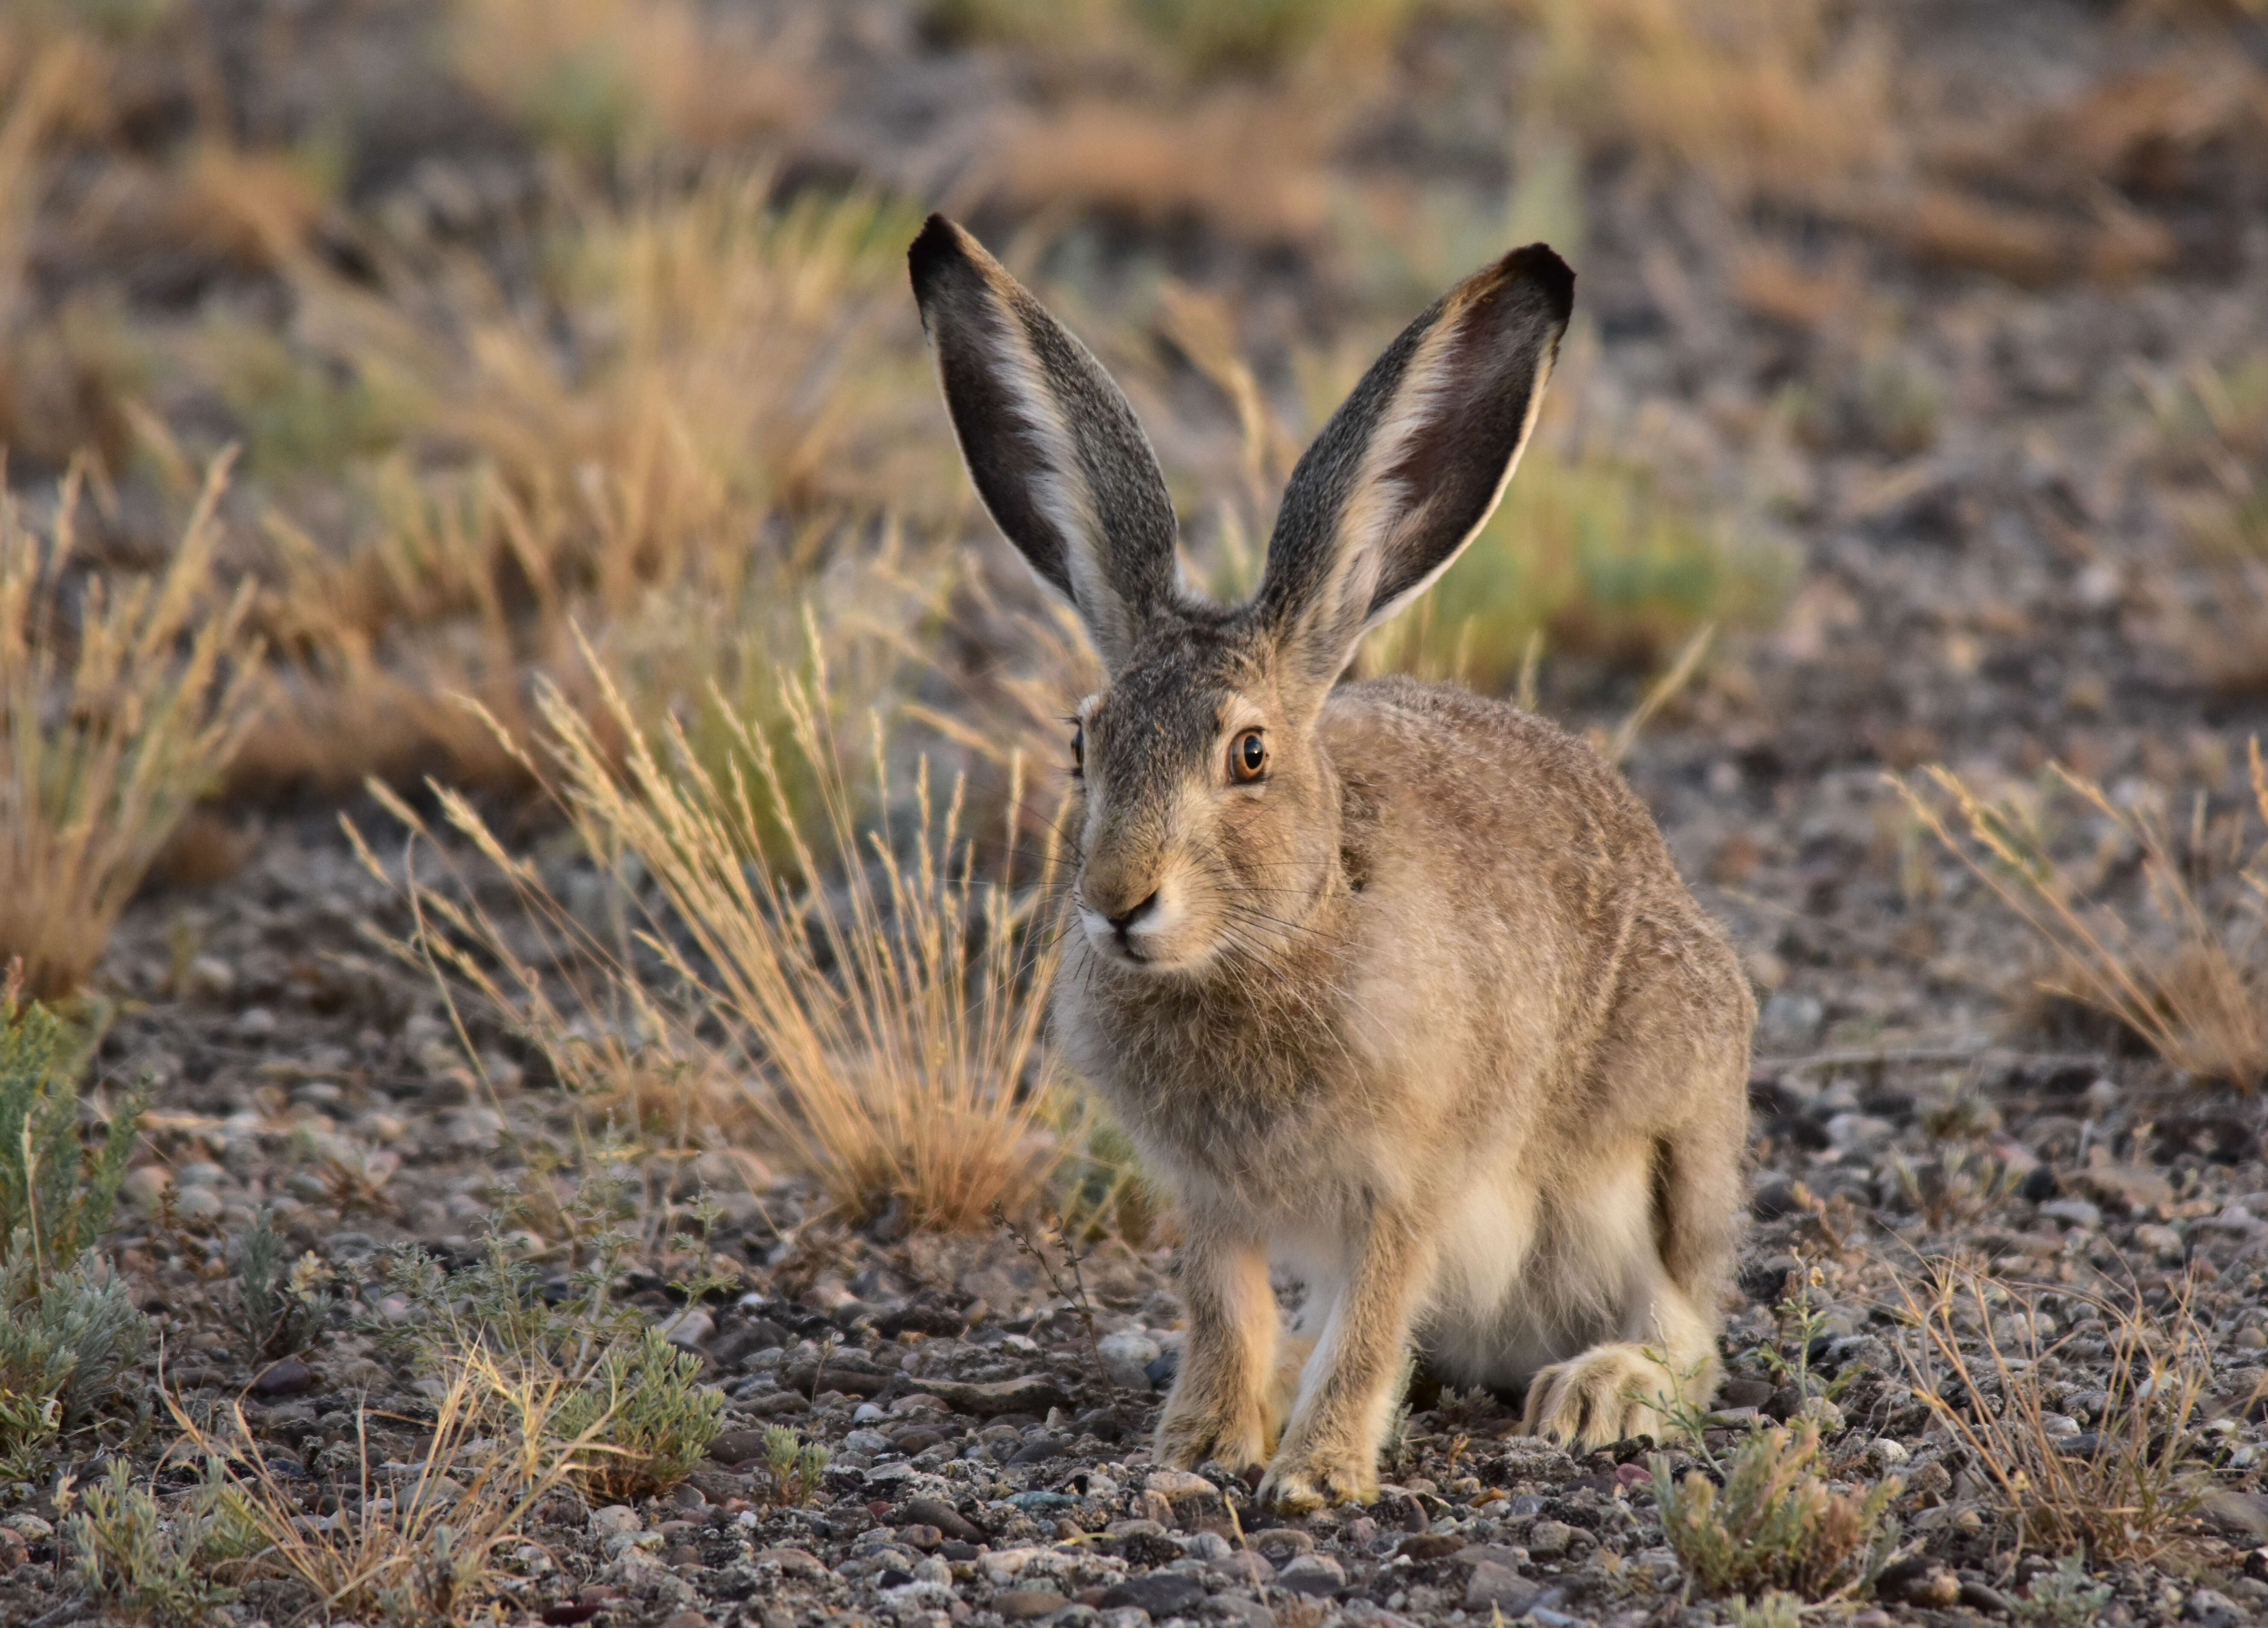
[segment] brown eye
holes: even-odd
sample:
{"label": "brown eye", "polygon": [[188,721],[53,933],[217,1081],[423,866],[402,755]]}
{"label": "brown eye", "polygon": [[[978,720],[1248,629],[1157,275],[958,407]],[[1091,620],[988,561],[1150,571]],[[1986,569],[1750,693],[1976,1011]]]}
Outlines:
{"label": "brown eye", "polygon": [[1260,777],[1267,765],[1267,751],[1262,731],[1249,730],[1240,734],[1232,745],[1229,761],[1231,779],[1237,782],[1251,782]]}
{"label": "brown eye", "polygon": [[1084,741],[1083,725],[1075,725],[1071,744],[1074,775],[1083,774],[1084,763]]}

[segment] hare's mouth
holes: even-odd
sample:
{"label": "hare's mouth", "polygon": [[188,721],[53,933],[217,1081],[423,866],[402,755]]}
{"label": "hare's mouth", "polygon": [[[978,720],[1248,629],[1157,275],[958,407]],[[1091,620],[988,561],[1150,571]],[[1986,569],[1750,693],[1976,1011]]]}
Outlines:
{"label": "hare's mouth", "polygon": [[1180,966],[1190,959],[1186,943],[1187,914],[1172,887],[1165,887],[1113,916],[1080,900],[1076,906],[1080,926],[1091,946],[1106,959],[1124,965],[1160,970]]}

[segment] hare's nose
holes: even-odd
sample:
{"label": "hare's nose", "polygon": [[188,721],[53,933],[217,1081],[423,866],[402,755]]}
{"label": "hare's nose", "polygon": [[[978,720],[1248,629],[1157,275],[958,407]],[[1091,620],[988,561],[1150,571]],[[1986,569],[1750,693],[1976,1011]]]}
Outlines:
{"label": "hare's nose", "polygon": [[1108,918],[1112,927],[1123,939],[1145,917],[1154,912],[1158,901],[1158,892],[1153,888],[1150,894],[1123,911]]}

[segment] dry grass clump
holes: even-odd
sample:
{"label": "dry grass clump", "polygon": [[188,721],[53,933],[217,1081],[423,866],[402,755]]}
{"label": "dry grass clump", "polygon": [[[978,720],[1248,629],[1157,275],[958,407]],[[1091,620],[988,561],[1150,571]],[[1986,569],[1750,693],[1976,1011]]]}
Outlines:
{"label": "dry grass clump", "polygon": [[1533,87],[1554,122],[1598,156],[1634,152],[1661,178],[1698,177],[1730,208],[1800,208],[1881,238],[1920,260],[1983,270],[2023,284],[2129,278],[2171,265],[2181,247],[2155,207],[2220,191],[2268,132],[2268,79],[2201,15],[2121,70],[2086,84],[2058,103],[1957,112],[1905,65],[1892,13],[1800,0],[1513,0],[1542,35]]}
{"label": "dry grass clump", "polygon": [[725,13],[683,0],[454,0],[448,9],[452,66],[504,116],[554,148],[596,164],[635,163],[733,147],[801,130],[824,112],[828,89],[817,64],[817,16],[791,13],[792,26],[760,29],[752,15]]}
{"label": "dry grass clump", "polygon": [[2253,355],[2220,365],[2198,362],[2176,379],[2159,381],[2142,376],[2157,453],[2154,460],[2172,488],[2169,499],[2207,589],[2195,603],[2174,607],[2172,635],[2209,683],[2226,692],[2258,692],[2268,681],[2268,355]]}
{"label": "dry grass clump", "polygon": [[[314,1597],[313,1615],[412,1624],[490,1620],[512,1596],[500,1551],[515,1543],[538,1503],[568,1483],[579,1456],[589,1452],[596,1426],[563,1439],[552,1418],[571,1391],[565,1381],[506,1373],[477,1351],[469,1351],[435,1402],[426,1448],[412,1463],[372,1462],[368,1414],[357,1411],[357,1465],[333,1514],[311,1514],[289,1479],[269,1463],[238,1407],[206,1421],[171,1403],[187,1450],[227,1466],[234,1478],[230,1521],[240,1532],[236,1573],[295,1580]],[[510,1411],[488,1405],[500,1390],[514,1396]]]}
{"label": "dry grass clump", "polygon": [[1794,1431],[1777,1427],[1754,1432],[1725,1464],[1722,1487],[1697,1469],[1677,1483],[1662,1457],[1654,1461],[1654,1485],[1667,1541],[1701,1591],[1710,1595],[1792,1594],[1806,1601],[1821,1601],[1865,1593],[1896,1550],[1899,1527],[1887,1513],[1901,1485],[1894,1477],[1864,1491],[1834,1489],[1818,1472],[1819,1440],[1816,1424],[1807,1421]]}
{"label": "dry grass clump", "polygon": [[247,747],[239,779],[351,785],[373,770],[400,779],[439,766],[460,784],[510,782],[518,768],[452,695],[473,695],[524,744],[535,726],[527,683],[539,672],[568,693],[580,681],[571,623],[639,652],[623,674],[665,692],[698,689],[733,645],[764,645],[785,630],[777,614],[886,505],[919,518],[941,512],[901,498],[949,491],[951,449],[934,409],[900,265],[914,217],[870,194],[773,206],[760,173],[707,180],[688,195],[619,209],[595,203],[551,231],[541,246],[541,305],[534,314],[467,266],[373,294],[309,262],[293,271],[302,304],[289,355],[261,365],[288,400],[310,388],[351,423],[323,439],[368,444],[342,469],[357,518],[343,539],[296,519],[288,481],[270,520],[265,622],[288,664],[285,705]]}
{"label": "dry grass clump", "polygon": [[[2002,1513],[2015,1547],[2045,1552],[2082,1551],[2098,1565],[2124,1558],[2146,1560],[2169,1551],[2195,1529],[2192,1518],[2214,1491],[2196,1437],[2216,1359],[2208,1323],[2193,1314],[2185,1281],[2167,1289],[2165,1305],[2146,1307],[2140,1293],[2115,1295],[2071,1289],[2030,1290],[1941,1259],[1900,1280],[1896,1307],[1908,1330],[1900,1347],[1917,1396],[1967,1452],[1974,1476]],[[2092,1377],[2066,1385],[2050,1376],[2066,1369],[2087,1374],[2102,1372],[2103,1389],[2085,1396]],[[2088,1428],[2079,1435],[2054,1433],[2073,1412],[2084,1413]],[[2071,1326],[2062,1330],[2043,1303],[2051,1293],[2061,1300]]]}
{"label": "dry grass clump", "polygon": [[[601,866],[594,902],[577,908],[536,865],[513,854],[463,797],[439,792],[445,818],[509,884],[536,928],[508,931],[459,891],[419,880],[411,858],[401,872],[419,918],[414,953],[467,980],[542,1051],[564,1082],[602,1095],[659,1073],[728,1100],[713,1117],[745,1115],[760,1147],[804,1168],[844,1210],[868,1214],[895,1203],[911,1224],[977,1228],[997,1204],[1020,1211],[1044,1185],[1057,1162],[1056,1103],[1039,1046],[1042,999],[1056,954],[1041,904],[1056,863],[1052,837],[1042,847],[1034,889],[1020,891],[1013,844],[980,881],[976,843],[962,833],[960,788],[939,807],[925,761],[902,792],[874,733],[869,827],[838,748],[814,631],[813,679],[778,675],[788,752],[720,707],[735,753],[721,771],[704,767],[675,720],[643,729],[605,668],[593,667],[607,726],[626,744],[619,754],[553,689],[539,689],[549,768],[526,761]],[[409,808],[387,799],[417,843],[432,834]],[[760,860],[774,831],[784,844],[777,865]],[[644,880],[630,897],[611,890],[632,873]]]}
{"label": "dry grass clump", "polygon": [[924,9],[932,28],[948,37],[1005,43],[1056,52],[1137,55],[1189,77],[1281,73],[1311,54],[1346,55],[1388,47],[1417,8],[1410,0],[929,0]]}
{"label": "dry grass clump", "polygon": [[1101,212],[1155,229],[1185,226],[1192,219],[1245,244],[1317,243],[1331,224],[1334,203],[1333,151],[1389,84],[1394,52],[1418,8],[1403,0],[932,0],[930,24],[945,36],[1008,45],[1037,67],[1056,92],[1048,106],[1006,110],[979,170],[992,200],[1020,213]]}
{"label": "dry grass clump", "polygon": [[250,584],[226,596],[215,584],[216,510],[226,477],[226,460],[215,464],[169,564],[156,578],[78,577],[71,571],[82,486],[76,474],[63,483],[48,525],[35,525],[20,497],[0,495],[0,960],[21,959],[26,987],[37,998],[68,993],[92,970],[124,907],[183,816],[217,783],[256,716],[261,649],[247,630]]}
{"label": "dry grass clump", "polygon": [[[2037,933],[2053,962],[2041,987],[2114,1018],[2178,1069],[2250,1092],[2268,1074],[2268,939],[2264,939],[2263,902],[2268,899],[2268,840],[2253,837],[2250,814],[2268,824],[2268,776],[2256,740],[2250,753],[2253,807],[2210,819],[2201,798],[2186,829],[2176,827],[2154,800],[2116,799],[2099,785],[2058,765],[2051,769],[2052,786],[2095,817],[2101,827],[2095,851],[2083,863],[2058,860],[2037,801],[2011,798],[1990,799],[1946,768],[1926,770],[1921,785],[1898,781],[1911,808],[1928,830]],[[2088,896],[2110,877],[2131,870],[2139,877],[2145,911],[2122,910]]]}
{"label": "dry grass clump", "polygon": [[0,442],[19,460],[59,468],[77,452],[90,450],[113,468],[127,439],[116,390],[121,360],[108,335],[84,308],[42,313],[33,297],[30,267],[39,210],[47,195],[59,152],[100,115],[105,62],[99,42],[78,31],[40,26],[40,18],[0,17]]}
{"label": "dry grass clump", "polygon": [[1898,157],[1891,41],[1865,16],[1848,25],[1819,0],[1520,0],[1543,37],[1537,81],[1560,122],[1594,146],[1631,145],[1669,173],[1700,173],[1732,202],[1840,203],[1887,171]]}

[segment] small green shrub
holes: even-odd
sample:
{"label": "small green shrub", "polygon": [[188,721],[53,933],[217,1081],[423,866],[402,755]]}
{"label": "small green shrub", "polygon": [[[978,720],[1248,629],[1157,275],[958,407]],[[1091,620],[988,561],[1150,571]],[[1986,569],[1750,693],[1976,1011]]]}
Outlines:
{"label": "small green shrub", "polygon": [[[547,1234],[565,1236],[574,1252],[566,1295],[556,1303],[545,1299],[533,1268],[515,1257],[501,1229],[490,1229],[482,1256],[453,1274],[414,1242],[395,1247],[380,1269],[388,1288],[409,1301],[416,1314],[399,1325],[372,1324],[381,1343],[409,1358],[431,1375],[453,1370],[469,1352],[482,1352],[505,1371],[547,1367],[574,1377],[587,1374],[603,1350],[634,1337],[644,1322],[639,1311],[617,1300],[613,1285],[629,1266],[636,1239],[623,1227],[636,1213],[638,1197],[624,1174],[637,1155],[634,1145],[615,1138],[612,1128],[583,1150],[584,1174],[566,1199],[541,1218]],[[524,1196],[507,1206],[514,1217],[534,1208]],[[705,1283],[682,1285],[690,1295],[706,1292]]]}
{"label": "small green shrub", "polygon": [[[147,1320],[129,1297],[125,1285],[107,1263],[91,1254],[83,1255],[70,1269],[41,1281],[29,1254],[18,1248],[0,1260],[0,1412],[18,1420],[25,1429],[52,1402],[54,1429],[70,1429],[85,1422],[141,1359],[147,1345]],[[8,1427],[0,1425],[0,1455],[22,1451],[31,1445],[21,1438],[7,1440]]]}
{"label": "small green shrub", "polygon": [[610,1347],[586,1383],[563,1401],[555,1416],[555,1433],[570,1441],[589,1433],[596,1451],[586,1457],[578,1477],[590,1494],[615,1502],[654,1496],[678,1484],[697,1464],[721,1429],[724,1400],[720,1391],[697,1384],[703,1364],[699,1354],[678,1350],[655,1328],[648,1327],[638,1342]]}
{"label": "small green shrub", "polygon": [[1721,1488],[1698,1470],[1689,1472],[1682,1484],[1673,1479],[1666,1458],[1653,1460],[1654,1486],[1667,1539],[1701,1593],[1716,1596],[1781,1591],[1815,1601],[1867,1592],[1896,1546],[1897,1525],[1886,1513],[1902,1484],[1889,1478],[1862,1494],[1834,1492],[1815,1470],[1819,1445],[1816,1425],[1808,1422],[1794,1433],[1778,1427],[1756,1433],[1730,1457]]}
{"label": "small green shrub", "polygon": [[29,1483],[38,1479],[52,1457],[51,1444],[61,1433],[62,1401],[55,1394],[22,1394],[0,1389],[0,1480]]}
{"label": "small green shrub", "polygon": [[90,1148],[80,1138],[81,1101],[76,1080],[65,1072],[67,1035],[60,1018],[40,1003],[22,1001],[19,962],[0,991],[0,1246],[20,1235],[39,1278],[59,1263],[76,1261],[107,1227],[144,1100],[139,1094],[110,1119],[99,1142]]}
{"label": "small green shrub", "polygon": [[[614,1171],[621,1150],[610,1143],[591,1149],[588,1174],[557,1219],[585,1252],[567,1295],[555,1305],[542,1297],[531,1268],[512,1257],[503,1236],[492,1234],[483,1257],[453,1275],[413,1245],[397,1251],[384,1267],[387,1284],[412,1304],[413,1315],[390,1336],[427,1374],[446,1379],[468,1373],[479,1379],[477,1404],[490,1421],[522,1433],[533,1428],[538,1403],[547,1440],[570,1448],[571,1477],[593,1495],[619,1500],[665,1492],[697,1464],[722,1426],[723,1396],[699,1384],[701,1357],[678,1350],[634,1308],[620,1304],[612,1292],[635,1241],[619,1227],[630,1189]],[[718,1288],[722,1280],[703,1276],[676,1285],[691,1300]],[[697,1241],[681,1233],[672,1242],[688,1253]]]}
{"label": "small green shrub", "polygon": [[780,1507],[796,1506],[809,1502],[817,1494],[829,1455],[826,1448],[818,1443],[802,1444],[793,1430],[779,1424],[766,1426],[764,1462],[770,1483],[765,1494],[768,1502]]}
{"label": "small green shrub", "polygon": [[2023,1595],[2011,1598],[2010,1607],[2016,1620],[2029,1628],[2084,1628],[2095,1622],[2114,1592],[2110,1584],[2094,1584],[2088,1573],[2084,1555],[2063,1555],[2053,1569],[2036,1573]]}
{"label": "small green shrub", "polygon": [[330,1303],[329,1269],[311,1252],[287,1265],[288,1245],[263,1206],[238,1242],[238,1291],[246,1334],[258,1355],[272,1359],[296,1353],[311,1344],[324,1327]]}
{"label": "small green shrub", "polygon": [[123,1459],[112,1461],[107,1477],[85,1489],[81,1510],[66,1515],[63,1531],[89,1594],[133,1621],[198,1622],[236,1594],[221,1578],[225,1569],[264,1547],[242,1492],[217,1458],[208,1458],[202,1483],[169,1517],[148,1488],[135,1483]]}

